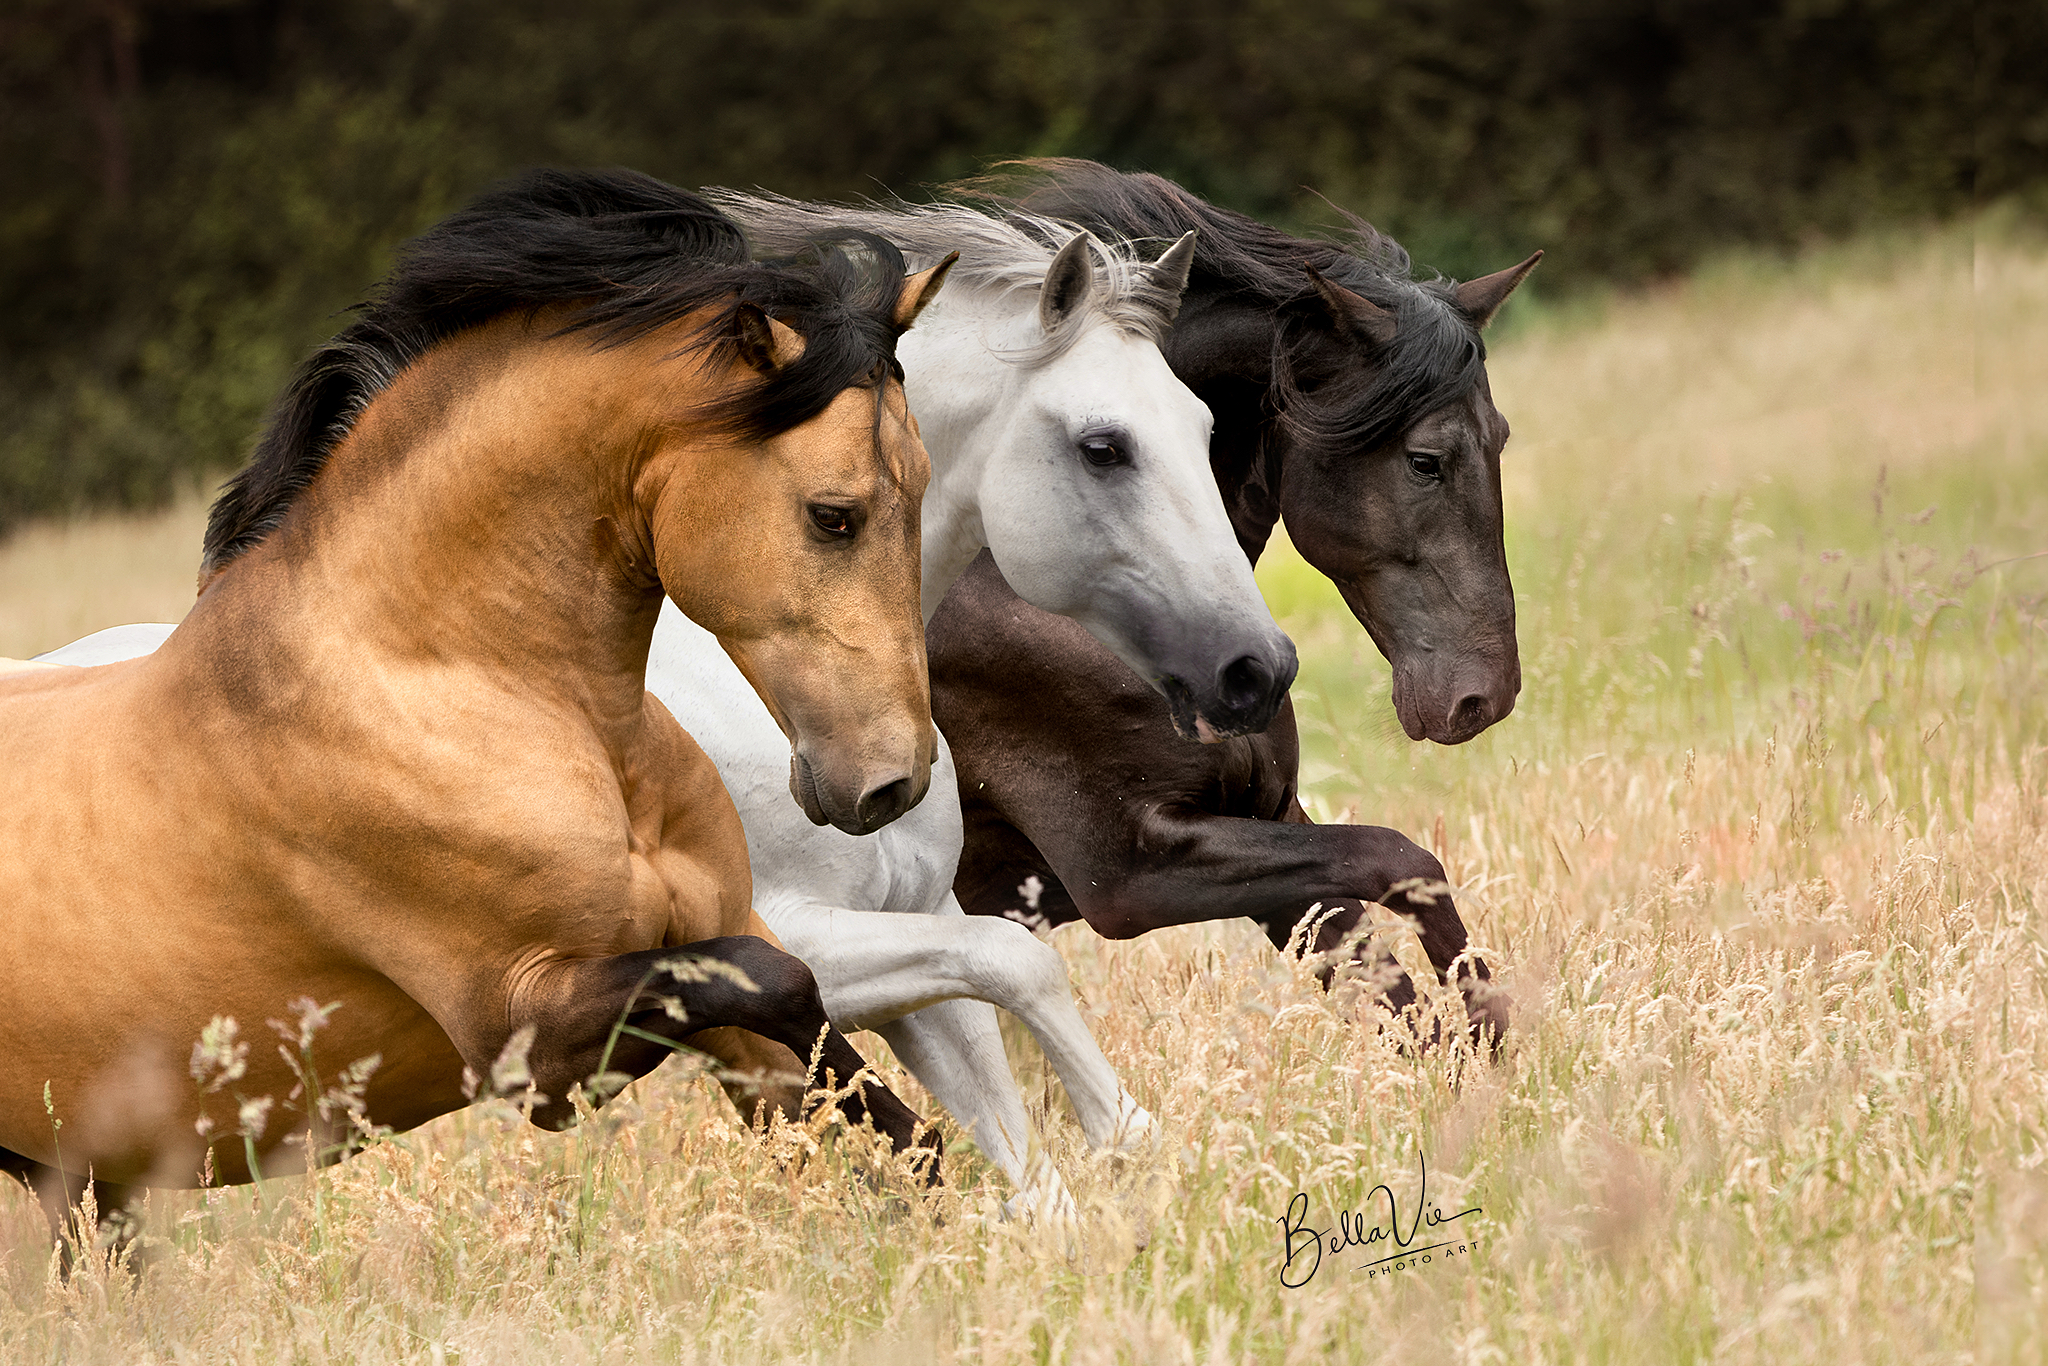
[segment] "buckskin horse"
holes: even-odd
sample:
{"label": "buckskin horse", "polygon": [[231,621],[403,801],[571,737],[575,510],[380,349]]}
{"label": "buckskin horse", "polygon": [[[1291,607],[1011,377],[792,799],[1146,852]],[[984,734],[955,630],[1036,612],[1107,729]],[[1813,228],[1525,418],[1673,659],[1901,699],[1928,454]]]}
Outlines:
{"label": "buckskin horse", "polygon": [[[850,1085],[863,1064],[828,1023],[811,976],[752,911],[744,833],[712,763],[643,687],[644,660],[664,594],[724,644],[786,734],[805,803],[848,832],[877,829],[923,795],[934,750],[918,604],[918,506],[930,471],[895,370],[895,341],[939,285],[943,266],[905,279],[900,253],[874,239],[782,266],[752,263],[742,230],[700,198],[634,174],[540,172],[491,193],[411,243],[377,298],[293,378],[254,457],[212,509],[196,606],[154,654],[100,668],[11,670],[0,687],[0,893],[10,944],[0,983],[0,1140],[6,1168],[49,1189],[58,1168],[113,1184],[188,1185],[240,1181],[315,1157],[322,1136],[287,1058],[262,1044],[237,1055],[215,1021],[261,1022],[338,1002],[317,1041],[325,1059],[379,1061],[355,1074],[367,1120],[401,1130],[468,1103],[465,1084],[526,1040],[538,1123],[572,1121],[571,1087],[601,1071],[644,1075],[683,1040],[722,1061],[736,1102],[798,1113],[809,1058]],[[894,1095],[871,1083],[843,1103],[902,1149],[930,1142]],[[186,1058],[204,1034],[233,1086],[195,1086]]]}
{"label": "buckskin horse", "polygon": [[[1167,181],[1068,158],[1021,163],[955,192],[1080,224],[1112,239],[1172,238],[1199,231],[1189,284],[1165,357],[1215,415],[1211,464],[1243,552],[1254,564],[1280,520],[1306,561],[1331,578],[1392,667],[1394,705],[1410,738],[1461,744],[1507,715],[1521,686],[1513,596],[1504,552],[1499,460],[1509,427],[1490,400],[1480,332],[1541,256],[1468,283],[1414,281],[1405,251],[1358,219],[1346,244],[1295,237],[1207,203]],[[927,628],[935,718],[952,745],[966,828],[955,892],[968,912],[1086,921],[1105,937],[1126,938],[1165,925],[1248,916],[1278,945],[1328,954],[1352,938],[1375,900],[1410,918],[1439,981],[1455,975],[1474,1034],[1501,1035],[1508,1004],[1469,945],[1438,859],[1393,829],[1311,823],[1298,800],[1298,743],[1290,702],[1264,734],[1207,741],[1086,632],[1019,599],[986,555],[963,575]],[[1413,982],[1382,960],[1387,1004],[1399,1012],[1415,1001]]]}

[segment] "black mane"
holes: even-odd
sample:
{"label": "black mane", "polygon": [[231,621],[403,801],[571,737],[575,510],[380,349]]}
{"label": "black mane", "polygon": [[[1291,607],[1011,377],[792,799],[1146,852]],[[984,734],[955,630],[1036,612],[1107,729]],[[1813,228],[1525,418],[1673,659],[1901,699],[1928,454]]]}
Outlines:
{"label": "black mane", "polygon": [[824,243],[798,260],[755,264],[742,228],[702,198],[636,172],[539,170],[500,185],[402,247],[397,266],[352,323],[300,366],[280,398],[248,464],[231,480],[212,507],[204,543],[204,574],[218,569],[262,540],[280,521],[369,403],[409,364],[452,335],[510,312],[576,305],[563,332],[590,329],[602,345],[623,342],[703,309],[715,309],[699,333],[730,349],[734,311],[749,303],[796,329],[807,340],[803,355],[715,417],[724,430],[742,438],[765,439],[808,421],[848,386],[877,380],[893,364],[897,331],[890,319],[904,277],[901,253],[881,240],[848,235],[849,251]]}
{"label": "black mane", "polygon": [[[1277,313],[1273,380],[1283,422],[1298,434],[1337,450],[1363,451],[1380,445],[1416,420],[1465,394],[1480,380],[1485,354],[1478,328],[1455,304],[1454,281],[1414,279],[1408,252],[1364,220],[1340,209],[1349,231],[1340,241],[1298,237],[1210,203],[1154,174],[1121,172],[1094,162],[1071,158],[1043,158],[1006,163],[985,176],[950,188],[966,197],[991,200],[1083,225],[1103,236],[1172,239],[1198,228],[1189,291],[1249,297]],[[1328,326],[1327,315],[1311,283],[1308,268],[1398,316],[1392,341],[1369,348],[1370,368],[1309,393],[1299,389],[1292,361],[1304,328]]]}

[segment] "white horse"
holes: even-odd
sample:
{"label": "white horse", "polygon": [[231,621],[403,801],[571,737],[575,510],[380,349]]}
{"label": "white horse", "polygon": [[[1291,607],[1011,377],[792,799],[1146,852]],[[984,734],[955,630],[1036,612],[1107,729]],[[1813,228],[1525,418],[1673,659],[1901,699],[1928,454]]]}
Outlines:
{"label": "white horse", "polygon": [[[734,193],[714,196],[766,252],[795,250],[820,237],[865,230],[897,243],[914,270],[960,251],[949,285],[898,346],[908,394],[934,468],[923,511],[923,605],[928,620],[965,567],[986,547],[1011,585],[1032,604],[1076,619],[1153,686],[1191,700],[1193,729],[1219,736],[1261,727],[1294,677],[1294,648],[1272,621],[1229,524],[1209,468],[1209,411],[1168,369],[1158,345],[1177,310],[1193,249],[1192,233],[1151,264],[1064,225],[1036,219],[999,220],[957,205],[851,209]],[[810,965],[835,1025],[875,1031],[1019,1189],[1018,1213],[1070,1214],[1072,1201],[1051,1164],[1030,1159],[1030,1123],[1003,1050],[993,1006],[1009,1010],[1031,1030],[1066,1089],[1090,1145],[1127,1148],[1151,1142],[1155,1122],[1118,1081],[1075,1007],[1062,958],[1017,922],[965,915],[951,891],[963,836],[954,768],[942,736],[927,799],[876,834],[857,838],[804,818],[809,807],[785,734],[712,635],[665,608],[649,656],[647,684],[716,763],[746,826],[757,909],[787,949]],[[100,633],[39,658],[49,662],[99,663],[148,651],[169,627],[131,626]]]}

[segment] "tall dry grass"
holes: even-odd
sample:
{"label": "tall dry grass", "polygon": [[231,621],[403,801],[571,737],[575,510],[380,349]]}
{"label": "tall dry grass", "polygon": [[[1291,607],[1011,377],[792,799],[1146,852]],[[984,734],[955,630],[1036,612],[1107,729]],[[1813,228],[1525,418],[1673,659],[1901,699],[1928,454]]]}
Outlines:
{"label": "tall dry grass", "polygon": [[[1739,260],[1659,293],[1530,323],[1495,344],[1494,391],[1515,425],[1508,492],[1527,679],[1517,714],[1457,751],[1408,746],[1390,720],[1383,662],[1284,546],[1261,577],[1301,644],[1310,799],[1321,813],[1399,825],[1442,852],[1467,918],[1517,1001],[1515,1033],[1494,1063],[1455,1047],[1417,1057],[1349,990],[1327,997],[1246,925],[1218,925],[1110,945],[1076,927],[1055,936],[1108,1056],[1169,1135],[1157,1160],[1119,1167],[1089,1160],[1026,1035],[1011,1046],[1088,1217],[1078,1246],[1001,1221],[1002,1186],[956,1135],[944,1194],[922,1203],[866,1178],[858,1141],[793,1130],[763,1145],[685,1065],[672,1064],[573,1135],[543,1136],[494,1103],[379,1144],[338,1169],[253,1190],[152,1195],[140,1277],[93,1262],[61,1280],[26,1197],[0,1196],[0,1359],[11,1361],[1364,1361],[2030,1361],[2044,1357],[2048,980],[2039,911],[2048,894],[2047,560],[2048,494],[2048,401],[2029,377],[2048,347],[2048,243],[1997,223],[1832,249],[1788,265]],[[1297,1192],[1320,1228],[1388,1183],[1408,1216],[1426,1160],[1431,1205],[1467,1216],[1465,1251],[1369,1278],[1361,1248],[1327,1258],[1302,1289],[1282,1287],[1282,1217]]]}

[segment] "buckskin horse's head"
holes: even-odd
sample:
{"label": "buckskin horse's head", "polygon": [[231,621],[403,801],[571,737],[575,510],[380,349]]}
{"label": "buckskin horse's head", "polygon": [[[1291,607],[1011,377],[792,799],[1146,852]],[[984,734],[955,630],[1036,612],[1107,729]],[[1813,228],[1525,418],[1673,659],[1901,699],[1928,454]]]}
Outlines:
{"label": "buckskin horse's head", "polygon": [[[919,600],[919,513],[930,465],[903,396],[896,342],[941,283],[950,261],[906,279],[902,254],[882,239],[843,233],[774,261],[754,261],[744,230],[701,197],[632,172],[541,170],[497,186],[404,247],[398,267],[351,325],[301,366],[250,464],[232,481],[210,513],[202,586],[248,551],[275,540],[290,555],[315,542],[286,534],[359,486],[384,491],[391,508],[417,518],[461,478],[466,554],[502,536],[518,547],[460,602],[464,628],[482,602],[517,603],[518,651],[552,660],[546,681],[610,724],[639,724],[647,652],[662,594],[722,640],[793,744],[791,791],[813,821],[863,835],[909,810],[926,792],[935,749]],[[426,591],[373,579],[385,594],[417,593],[397,615],[426,634],[440,628]],[[525,519],[575,511],[577,544],[555,545]],[[405,481],[384,477],[394,451],[455,449],[468,459],[409,457]],[[367,478],[323,473],[336,453],[360,447]]]}
{"label": "buckskin horse's head", "polygon": [[1309,290],[1279,340],[1284,353],[1276,368],[1286,452],[1278,503],[1291,539],[1308,562],[1331,579],[1392,666],[1394,707],[1409,738],[1456,745],[1472,738],[1511,712],[1521,685],[1513,593],[1504,551],[1500,459],[1510,429],[1489,395],[1480,331],[1541,257],[1540,251],[1515,267],[1463,284],[1420,284],[1392,274],[1361,274],[1355,289],[1308,267]]}
{"label": "buckskin horse's head", "polygon": [[661,577],[688,615],[716,634],[792,743],[791,792],[813,823],[868,834],[914,807],[926,793],[936,752],[919,605],[919,511],[931,469],[893,359],[894,339],[936,293],[952,261],[905,278],[896,257],[890,298],[879,311],[887,339],[880,343],[857,310],[785,324],[767,310],[743,303],[730,314],[726,344],[714,350],[738,390],[758,389],[752,409],[773,411],[773,391],[811,369],[843,375],[849,361],[819,355],[826,347],[868,349],[875,363],[802,422],[744,434],[717,460],[696,462],[682,478],[669,477],[651,516]]}

